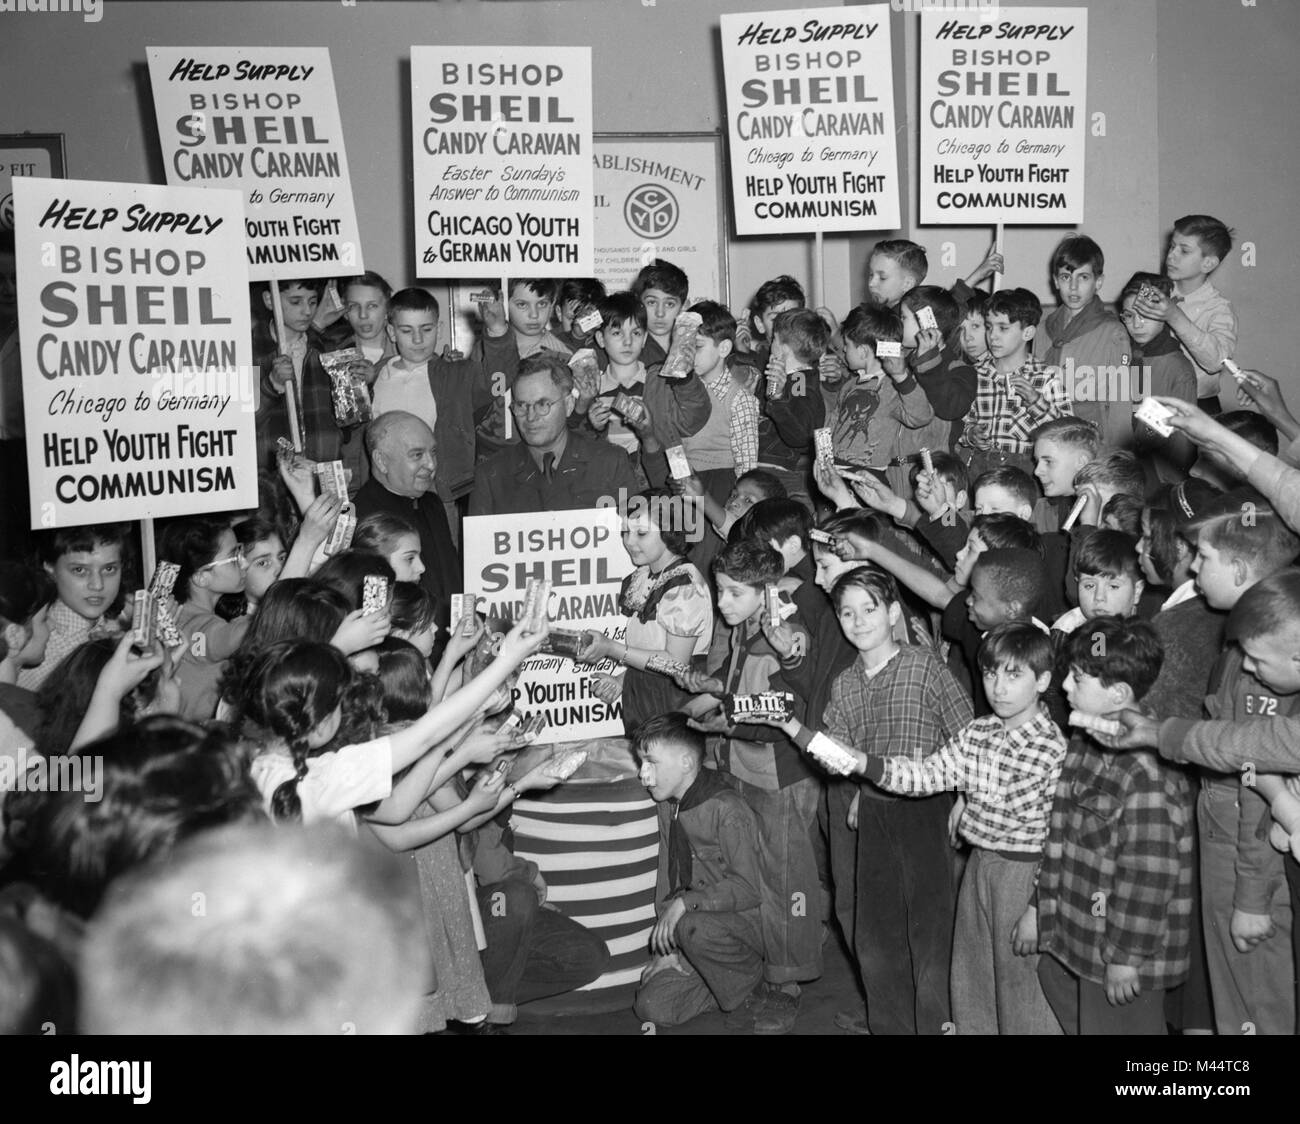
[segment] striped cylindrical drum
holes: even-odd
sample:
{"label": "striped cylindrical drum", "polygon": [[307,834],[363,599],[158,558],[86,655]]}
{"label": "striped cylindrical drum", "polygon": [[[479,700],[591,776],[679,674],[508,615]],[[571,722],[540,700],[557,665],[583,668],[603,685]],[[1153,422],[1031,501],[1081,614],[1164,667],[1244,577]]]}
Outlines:
{"label": "striped cylindrical drum", "polygon": [[579,923],[599,934],[607,943],[611,958],[607,972],[582,990],[602,991],[636,984],[648,957],[648,938],[655,919],[655,896],[658,855],[658,819],[655,805],[635,776],[622,779],[571,780],[550,791],[515,802],[512,818],[515,854],[537,863],[548,886],[548,902]]}

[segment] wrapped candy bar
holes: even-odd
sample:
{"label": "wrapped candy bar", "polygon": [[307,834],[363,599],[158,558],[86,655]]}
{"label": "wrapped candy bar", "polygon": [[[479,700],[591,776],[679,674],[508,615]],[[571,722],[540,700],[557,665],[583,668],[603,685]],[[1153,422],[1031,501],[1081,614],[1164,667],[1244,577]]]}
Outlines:
{"label": "wrapped candy bar", "polygon": [[150,582],[149,591],[158,603],[165,601],[172,593],[180,568],[178,564],[170,561],[158,561]]}
{"label": "wrapped candy bar", "polygon": [[697,337],[702,324],[702,317],[697,313],[687,311],[679,314],[676,318],[669,351],[660,371],[662,377],[672,379],[685,379],[693,372]]}
{"label": "wrapped candy bar", "polygon": [[347,477],[342,460],[315,463],[314,471],[319,478],[321,494],[335,496],[345,503],[347,502]]}
{"label": "wrapped candy bar", "polygon": [[848,776],[856,770],[859,761],[855,756],[824,733],[817,732],[813,737],[807,748],[808,753],[829,772],[841,776]]}
{"label": "wrapped candy bar", "polygon": [[585,762],[588,756],[588,750],[573,750],[566,753],[556,755],[544,768],[544,773],[548,776],[557,778],[562,781],[570,778]]}
{"label": "wrapped candy bar", "polygon": [[364,380],[352,371],[352,364],[363,357],[357,348],[345,348],[321,354],[320,359],[331,381],[332,400],[336,420],[340,426],[358,425],[369,421],[373,415],[369,389]]}
{"label": "wrapped candy bar", "polygon": [[583,633],[579,631],[552,628],[549,632],[548,636],[542,647],[543,652],[565,656],[576,660],[583,645]]}
{"label": "wrapped candy bar", "polygon": [[324,546],[324,551],[327,556],[331,556],[349,548],[356,529],[356,522],[355,509],[349,504],[345,504],[336,520],[330,536]]}
{"label": "wrapped candy bar", "polygon": [[647,658],[646,665],[646,670],[656,672],[674,677],[688,673],[690,669],[687,665],[668,656],[664,653],[654,653]]}
{"label": "wrapped candy bar", "polygon": [[729,723],[742,723],[760,718],[787,719],[793,715],[794,696],[787,692],[777,692],[772,691],[749,694],[728,695],[724,700],[724,709]]}
{"label": "wrapped candy bar", "polygon": [[1069,716],[1069,724],[1096,733],[1112,736],[1121,736],[1124,732],[1124,727],[1118,720],[1106,718],[1102,716],[1076,710],[1072,710]]}

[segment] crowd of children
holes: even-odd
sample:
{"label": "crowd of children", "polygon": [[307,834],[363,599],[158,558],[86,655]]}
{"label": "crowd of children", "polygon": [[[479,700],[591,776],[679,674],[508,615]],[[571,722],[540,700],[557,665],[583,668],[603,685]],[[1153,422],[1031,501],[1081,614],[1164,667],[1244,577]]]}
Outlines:
{"label": "crowd of children", "polygon": [[[509,807],[521,794],[561,784],[560,751],[532,747],[510,716],[518,666],[549,641],[545,619],[487,620],[463,608],[455,560],[464,513],[508,514],[491,479],[521,442],[532,451],[544,496],[574,434],[618,460],[609,486],[633,569],[618,598],[628,625],[614,637],[588,632],[567,658],[606,665],[592,689],[623,714],[629,748],[660,817],[658,908],[633,1006],[640,1019],[671,1026],[719,1009],[732,1032],[788,1033],[836,928],[862,985],[834,1021],[854,1034],[1295,1033],[1300,890],[1300,755],[1287,740],[1300,684],[1300,428],[1272,377],[1235,368],[1236,317],[1209,279],[1232,245],[1224,223],[1196,214],[1175,222],[1164,267],[1105,292],[1103,249],[1084,234],[1066,237],[1049,261],[1055,309],[1025,288],[978,290],[1004,263],[996,253],[951,290],[927,283],[925,250],[900,239],[877,243],[867,264],[867,300],[840,319],[807,304],[794,277],[768,280],[739,317],[714,300],[691,301],[689,278],[671,262],[653,260],[625,293],[590,279],[520,280],[480,296],[475,337],[462,353],[437,352],[439,302],[422,287],[395,290],[380,274],[279,283],[280,335],[258,290],[260,504],[256,511],[171,519],[159,529],[157,573],[142,574],[130,526],[87,526],[42,532],[33,553],[0,564],[0,744],[3,754],[0,928],[6,975],[33,980],[0,1015],[12,1030],[76,1018],[75,971],[106,968],[100,906],[116,881],[216,825],[267,818],[286,832],[321,820],[414,865],[433,972],[409,1003],[420,1030],[488,1030],[512,1023],[518,1004],[596,979],[609,955],[601,941],[552,909],[538,867],[510,854]],[[98,763],[99,803],[19,778],[73,760]],[[142,634],[134,590],[154,588],[157,636]],[[526,378],[555,395],[511,397]]]}

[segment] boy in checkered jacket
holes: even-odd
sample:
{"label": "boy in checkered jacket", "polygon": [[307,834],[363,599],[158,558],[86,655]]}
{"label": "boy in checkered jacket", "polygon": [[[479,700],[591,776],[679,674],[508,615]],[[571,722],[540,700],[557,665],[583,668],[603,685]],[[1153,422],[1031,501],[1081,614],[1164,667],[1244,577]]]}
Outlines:
{"label": "boy in checkered jacket", "polygon": [[1046,835],[1053,797],[1066,753],[1066,740],[1040,700],[1052,682],[1053,642],[1037,625],[1019,622],[999,625],[987,634],[978,652],[984,690],[994,713],[975,719],[935,751],[918,760],[911,757],[858,754],[862,775],[886,791],[909,796],[924,796],[955,789],[968,797],[957,831],[973,847],[959,890],[952,955],[951,992],[953,1021],[958,1034],[1061,1034],[1061,1027],[1045,997],[1037,974],[1038,956],[1016,957],[1007,938],[1028,906]]}
{"label": "boy in checkered jacket", "polygon": [[[1150,752],[1118,754],[1103,747],[1084,730],[1074,731],[1055,794],[1034,904],[1021,917],[1012,940],[1018,953],[1041,952],[1038,971],[1044,992],[1067,1034],[1165,1034],[1164,993],[1187,978],[1190,962],[1194,829],[1192,796],[1186,775]],[[1099,616],[1072,635],[1064,654],[1070,668],[1064,686],[1075,718],[1104,715],[1134,707],[1156,680],[1162,661],[1161,643],[1149,623]]]}

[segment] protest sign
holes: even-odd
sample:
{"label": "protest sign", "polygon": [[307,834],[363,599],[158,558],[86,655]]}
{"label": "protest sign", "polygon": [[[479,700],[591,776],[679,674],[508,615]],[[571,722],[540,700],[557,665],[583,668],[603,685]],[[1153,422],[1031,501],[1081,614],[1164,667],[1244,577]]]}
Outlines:
{"label": "protest sign", "polygon": [[898,228],[899,222],[899,185],[894,118],[889,4],[721,15],[732,188],[737,234],[749,235]]}
{"label": "protest sign", "polygon": [[716,134],[688,135],[646,134],[595,138],[595,251],[594,274],[612,292],[628,289],[640,269],[658,256],[671,261],[685,271],[690,281],[691,301],[706,298],[728,304],[725,262],[725,222],[719,154],[720,139]]}
{"label": "protest sign", "polygon": [[[622,580],[633,568],[621,541],[619,511],[613,508],[472,517],[464,519],[465,590],[480,597],[478,610],[486,615],[518,620],[529,577],[552,582],[548,613],[552,626],[572,630],[593,629],[621,639],[627,619],[618,610],[618,596]],[[552,743],[623,735],[622,704],[607,705],[591,693],[589,677],[597,669],[558,655],[538,654],[526,661],[516,687],[516,706],[527,715],[544,712],[550,722],[540,741]]]}
{"label": "protest sign", "polygon": [[362,270],[359,234],[328,48],[152,47],[147,52],[167,181],[177,186],[238,188],[244,197],[249,279],[333,277]]}
{"label": "protest sign", "polygon": [[497,276],[527,277],[590,276],[594,271],[591,49],[586,47],[417,47],[411,47],[415,238],[417,273],[427,278]]}
{"label": "protest sign", "polygon": [[13,230],[13,209],[12,180],[19,176],[51,178],[62,178],[65,170],[63,134],[16,134],[0,136],[0,231]]}
{"label": "protest sign", "polygon": [[33,529],[257,507],[258,499],[254,425],[255,395],[241,198],[235,192],[22,177],[13,180],[20,344]]}
{"label": "protest sign", "polygon": [[956,225],[965,224],[1069,225],[1083,222],[1087,55],[1087,11],[1083,8],[998,8],[985,11],[926,11],[921,14],[919,181],[920,221],[924,224]]}

